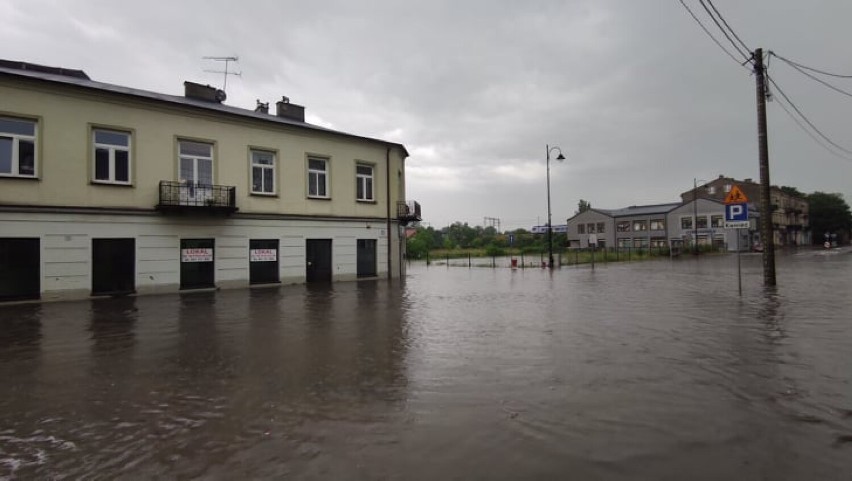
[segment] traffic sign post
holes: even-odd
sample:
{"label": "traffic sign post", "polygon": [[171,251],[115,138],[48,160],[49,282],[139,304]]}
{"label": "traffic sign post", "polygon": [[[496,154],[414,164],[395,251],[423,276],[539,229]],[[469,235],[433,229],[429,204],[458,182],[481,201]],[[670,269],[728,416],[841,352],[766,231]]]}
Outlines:
{"label": "traffic sign post", "polygon": [[740,229],[749,227],[748,197],[734,184],[725,199],[725,228],[730,228],[735,229],[736,239],[738,282],[739,295],[742,296],[742,285],[740,247],[739,243],[740,237]]}

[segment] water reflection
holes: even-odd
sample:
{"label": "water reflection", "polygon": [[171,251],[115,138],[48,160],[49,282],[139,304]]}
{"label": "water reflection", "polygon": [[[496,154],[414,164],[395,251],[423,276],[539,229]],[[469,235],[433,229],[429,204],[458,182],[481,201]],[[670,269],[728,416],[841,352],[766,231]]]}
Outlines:
{"label": "water reflection", "polygon": [[699,260],[598,264],[595,269],[527,270],[412,267],[405,283],[380,280],[22,306],[0,306],[0,361],[8,395],[0,397],[0,478],[275,479],[838,479],[852,471],[852,409],[848,367],[852,336],[848,321],[852,290],[845,281],[852,267],[852,257],[816,262],[800,259],[779,265],[780,288],[762,291],[759,259],[744,258],[744,296],[737,295],[732,259],[707,257]]}

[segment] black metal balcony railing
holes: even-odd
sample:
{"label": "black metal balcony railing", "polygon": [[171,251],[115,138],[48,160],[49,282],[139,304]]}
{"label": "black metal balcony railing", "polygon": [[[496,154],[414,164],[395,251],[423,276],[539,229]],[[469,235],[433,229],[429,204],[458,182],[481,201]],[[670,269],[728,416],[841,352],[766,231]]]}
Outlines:
{"label": "black metal balcony railing", "polygon": [[236,206],[236,188],[232,186],[227,186],[168,181],[160,181],[159,188],[159,202],[156,208],[162,211],[202,211],[229,214],[238,210]]}
{"label": "black metal balcony railing", "polygon": [[419,203],[415,201],[399,201],[397,205],[398,209],[397,215],[397,219],[405,223],[422,220],[421,213],[421,208]]}

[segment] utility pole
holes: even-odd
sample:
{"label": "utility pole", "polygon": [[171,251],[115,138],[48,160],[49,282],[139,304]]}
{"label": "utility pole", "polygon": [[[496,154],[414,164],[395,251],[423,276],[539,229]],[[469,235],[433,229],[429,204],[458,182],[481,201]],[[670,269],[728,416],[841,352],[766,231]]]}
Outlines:
{"label": "utility pole", "polygon": [[769,162],[766,111],[766,99],[765,68],[763,62],[763,48],[757,48],[753,54],[754,68],[756,83],[759,153],[760,183],[761,238],[763,245],[763,273],[765,286],[776,286],[775,256],[770,189]]}

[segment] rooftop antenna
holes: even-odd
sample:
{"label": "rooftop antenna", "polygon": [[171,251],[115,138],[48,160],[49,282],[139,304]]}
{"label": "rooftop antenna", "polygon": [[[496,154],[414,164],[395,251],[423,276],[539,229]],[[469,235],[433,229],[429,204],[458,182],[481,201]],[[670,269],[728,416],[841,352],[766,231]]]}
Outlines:
{"label": "rooftop antenna", "polygon": [[215,73],[220,73],[224,75],[223,85],[222,90],[226,91],[228,75],[241,76],[241,72],[233,72],[229,71],[229,66],[230,62],[239,62],[239,56],[204,56],[203,59],[206,60],[211,60],[220,62],[224,62],[225,65],[224,70],[211,70],[205,69],[204,72]]}

